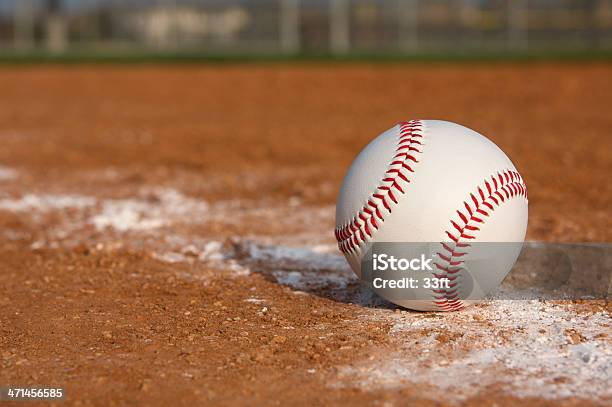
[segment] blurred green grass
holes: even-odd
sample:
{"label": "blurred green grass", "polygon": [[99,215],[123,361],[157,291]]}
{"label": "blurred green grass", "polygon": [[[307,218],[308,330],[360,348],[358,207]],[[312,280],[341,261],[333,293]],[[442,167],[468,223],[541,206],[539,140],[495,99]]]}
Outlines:
{"label": "blurred green grass", "polygon": [[250,63],[299,62],[323,62],[327,63],[360,62],[385,63],[409,62],[507,62],[570,61],[605,61],[612,60],[612,50],[590,51],[577,51],[551,50],[549,51],[507,51],[503,52],[495,51],[421,53],[409,54],[387,53],[362,53],[356,52],[344,55],[336,55],[321,53],[306,53],[289,55],[274,53],[247,53],[239,54],[233,53],[173,52],[116,52],[72,51],[59,54],[55,54],[42,51],[24,52],[5,51],[0,53],[0,65],[42,64],[128,64],[159,63],[163,64],[182,63]]}

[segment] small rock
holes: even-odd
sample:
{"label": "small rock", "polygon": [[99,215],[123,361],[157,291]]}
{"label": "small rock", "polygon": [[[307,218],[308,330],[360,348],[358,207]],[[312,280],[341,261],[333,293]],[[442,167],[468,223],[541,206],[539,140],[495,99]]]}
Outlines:
{"label": "small rock", "polygon": [[273,337],[272,342],[280,344],[285,343],[287,339],[285,336],[279,335]]}

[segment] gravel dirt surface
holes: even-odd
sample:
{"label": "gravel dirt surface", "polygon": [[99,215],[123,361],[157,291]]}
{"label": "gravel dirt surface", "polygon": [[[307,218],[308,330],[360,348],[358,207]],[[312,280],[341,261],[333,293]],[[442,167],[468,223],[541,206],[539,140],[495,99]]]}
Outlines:
{"label": "gravel dirt surface", "polygon": [[610,301],[508,300],[503,293],[513,291],[512,283],[548,267],[526,258],[511,274],[498,298],[454,313],[419,313],[398,309],[362,288],[334,246],[334,200],[342,178],[352,159],[369,140],[402,119],[443,119],[460,123],[487,135],[508,154],[525,179],[529,190],[530,215],[527,239],[535,252],[551,242],[594,242],[610,257],[612,188],[609,178],[612,167],[612,65],[606,63],[470,64],[314,64],[300,65],[41,66],[0,68],[0,385],[66,387],[68,405],[411,405],[610,405],[612,373]]}

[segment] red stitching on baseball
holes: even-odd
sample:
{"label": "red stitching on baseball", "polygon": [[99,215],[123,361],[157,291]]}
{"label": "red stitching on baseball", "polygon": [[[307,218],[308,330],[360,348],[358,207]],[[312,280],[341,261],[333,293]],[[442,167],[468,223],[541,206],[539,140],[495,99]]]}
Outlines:
{"label": "red stitching on baseball", "polygon": [[[361,243],[366,241],[365,235],[371,238],[373,233],[379,228],[377,220],[384,223],[383,208],[389,213],[393,212],[391,204],[398,204],[397,194],[405,194],[404,189],[398,181],[410,183],[409,174],[415,171],[410,164],[418,162],[416,156],[422,153],[419,147],[424,145],[419,139],[423,139],[421,121],[417,120],[398,123],[399,129],[399,140],[390,167],[385,173],[381,183],[368,201],[353,218],[349,223],[336,228],[334,233],[337,240],[339,249],[346,254],[355,252]],[[373,229],[369,229],[368,222]]]}
{"label": "red stitching on baseball", "polygon": [[[480,202],[473,193],[463,204],[468,215],[458,210],[459,221],[450,220],[452,227],[456,232],[445,231],[453,243],[441,243],[447,254],[438,253],[439,257],[444,260],[444,264],[434,263],[436,267],[444,273],[434,274],[437,278],[447,278],[452,281],[457,277],[452,275],[458,273],[463,260],[457,258],[465,255],[467,252],[458,252],[456,248],[470,247],[470,243],[462,243],[460,239],[475,240],[475,233],[467,234],[466,231],[476,232],[480,230],[478,226],[473,225],[473,221],[483,225],[484,219],[475,215],[488,216],[495,208],[512,197],[522,196],[528,200],[526,186],[519,172],[508,170],[495,174],[490,177],[491,184],[487,178],[484,183],[488,196],[478,186],[478,194],[481,198]],[[443,311],[454,311],[463,308],[464,304],[457,296],[457,289],[454,284],[450,289],[433,291],[436,305]],[[481,205],[486,206],[490,211],[482,210]],[[500,192],[501,189],[506,195],[505,199]],[[458,222],[462,223],[461,227]]]}

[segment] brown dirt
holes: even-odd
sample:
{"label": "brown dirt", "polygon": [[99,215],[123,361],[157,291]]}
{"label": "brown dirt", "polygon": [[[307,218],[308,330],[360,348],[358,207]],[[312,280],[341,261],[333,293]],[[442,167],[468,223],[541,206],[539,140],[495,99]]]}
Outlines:
{"label": "brown dirt", "polygon": [[[242,239],[298,244],[332,243],[332,208],[338,186],[350,161],[371,138],[401,119],[432,118],[459,122],[488,136],[510,156],[528,184],[530,200],[528,240],[608,242],[612,240],[611,208],[612,94],[612,66],[604,63],[556,64],[377,65],[97,67],[24,67],[0,69],[0,166],[14,170],[17,175],[0,181],[0,198],[15,199],[26,196],[86,196],[98,199],[94,210],[103,210],[104,203],[137,198],[157,209],[166,199],[148,191],[164,188],[179,191],[185,198],[210,205],[202,214],[223,213],[200,223],[197,204],[186,213],[174,214],[172,200],[160,217],[175,216],[170,224],[145,230],[96,229],[88,220],[95,214],[68,205],[40,211],[40,201],[29,211],[0,209],[0,385],[54,385],[66,387],[71,405],[142,405],[371,404],[430,405],[435,399],[444,403],[515,405],[601,404],[598,398],[518,396],[496,382],[461,400],[435,398],[425,385],[408,381],[395,387],[338,385],[343,369],[399,351],[410,354],[391,333],[393,310],[388,304],[364,305],[354,301],[355,282],[342,289],[324,285],[295,290],[278,282],[276,270],[304,271],[290,261],[272,266],[264,260],[240,261]],[[159,255],[176,249],[176,238],[184,243],[219,240],[251,274],[235,275],[215,262],[183,261],[161,261]],[[472,339],[441,327],[414,337],[433,335],[441,353],[458,351],[454,345]],[[576,330],[567,334],[573,342],[584,342],[584,334]],[[429,314],[402,313],[403,318],[423,319]],[[486,323],[476,313],[471,324]]]}

